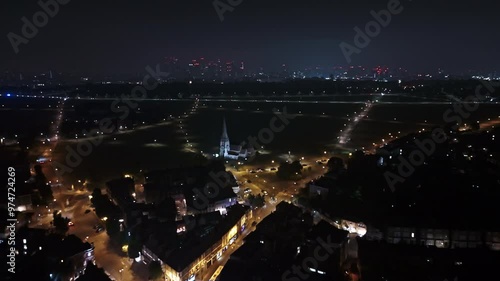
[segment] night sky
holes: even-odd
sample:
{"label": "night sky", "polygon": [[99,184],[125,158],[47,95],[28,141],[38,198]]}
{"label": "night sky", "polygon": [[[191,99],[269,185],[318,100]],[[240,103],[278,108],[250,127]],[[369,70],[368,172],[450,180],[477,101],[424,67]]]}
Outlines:
{"label": "night sky", "polygon": [[[7,36],[10,31],[21,36],[22,16],[31,20],[34,13],[41,9],[37,1],[13,0],[3,0],[0,4],[0,31],[2,35],[0,43],[0,70],[25,71],[58,71],[95,74],[130,73],[143,70],[146,65],[161,62],[164,57],[174,56],[185,62],[190,59],[203,57],[207,59],[244,60],[249,70],[263,67],[267,70],[278,70],[283,63],[287,63],[289,69],[317,66],[348,65],[339,47],[340,42],[345,41],[352,45],[355,25],[363,28],[372,18],[369,11],[386,9],[388,0],[245,0],[231,12],[226,12],[221,23],[211,0],[140,0],[124,0],[120,1],[102,0],[71,0],[67,5],[60,5],[60,10],[28,43],[19,45],[19,53],[15,54]],[[498,33],[500,22],[498,0],[453,1],[449,0],[406,0],[400,2],[404,9],[400,14],[394,15],[388,27],[384,28],[359,55],[353,55],[352,65],[375,65],[400,66],[416,71],[432,71],[440,67],[450,72],[458,72],[470,69],[485,70],[500,70],[499,54],[500,40]]]}

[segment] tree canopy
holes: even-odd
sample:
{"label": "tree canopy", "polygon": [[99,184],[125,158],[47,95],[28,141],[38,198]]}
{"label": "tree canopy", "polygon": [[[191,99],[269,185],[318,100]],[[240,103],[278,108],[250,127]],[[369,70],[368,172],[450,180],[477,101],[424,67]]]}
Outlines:
{"label": "tree canopy", "polygon": [[62,217],[62,214],[58,211],[54,211],[53,214],[53,225],[55,229],[56,232],[61,234],[65,234],[68,230],[69,229],[68,224],[70,221],[71,220],[65,217]]}
{"label": "tree canopy", "polygon": [[291,163],[285,162],[280,163],[280,165],[277,172],[277,176],[282,179],[288,179],[286,180],[297,178],[301,176],[303,167],[300,161],[295,161]]}

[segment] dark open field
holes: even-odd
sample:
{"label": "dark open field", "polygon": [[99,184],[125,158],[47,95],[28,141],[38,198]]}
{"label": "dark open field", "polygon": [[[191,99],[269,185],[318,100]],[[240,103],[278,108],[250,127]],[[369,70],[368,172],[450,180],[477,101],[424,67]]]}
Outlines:
{"label": "dark open field", "polygon": [[[194,101],[147,101],[139,103],[137,112],[131,113],[128,121],[140,124],[136,129],[103,137],[102,143],[92,147],[92,152],[87,156],[82,157],[82,161],[71,173],[71,177],[105,180],[127,172],[133,172],[143,169],[154,169],[196,164],[200,162],[200,152],[210,155],[217,153],[222,129],[222,119],[226,118],[228,133],[232,144],[238,144],[253,136],[258,136],[260,130],[270,127],[270,121],[275,117],[274,110],[285,111],[293,117],[281,132],[275,132],[270,142],[266,144],[259,140],[268,156],[273,158],[285,155],[290,151],[293,155],[302,156],[320,155],[325,150],[331,151],[335,146],[339,131],[354,118],[355,114],[360,112],[366,96],[353,103],[311,103],[289,102],[201,101],[198,108],[193,114],[183,115],[190,112]],[[398,131],[404,134],[444,124],[443,113],[453,106],[445,104],[434,105],[424,104],[378,104],[372,108],[367,117],[357,124],[351,134],[351,140],[345,148],[370,147],[372,143],[388,137],[389,132],[395,136]],[[55,101],[13,101],[4,99],[0,104],[6,104],[0,111],[1,132],[22,132],[26,134],[39,134],[47,131],[55,113]],[[65,108],[65,117],[69,120],[98,120],[102,118],[117,116],[111,110],[111,101],[88,102],[76,100],[67,100]],[[473,121],[485,121],[489,118],[499,118],[500,105],[482,104],[467,120]],[[69,149],[76,150],[83,138],[60,141],[55,151],[54,158],[64,162]],[[14,122],[10,120],[24,120],[21,122]]]}
{"label": "dark open field", "polygon": [[24,135],[29,136],[40,135],[40,133],[46,134],[49,130],[52,121],[54,121],[57,103],[60,100],[50,99],[39,99],[4,97],[0,97],[0,136],[10,136],[17,135],[22,136]]}

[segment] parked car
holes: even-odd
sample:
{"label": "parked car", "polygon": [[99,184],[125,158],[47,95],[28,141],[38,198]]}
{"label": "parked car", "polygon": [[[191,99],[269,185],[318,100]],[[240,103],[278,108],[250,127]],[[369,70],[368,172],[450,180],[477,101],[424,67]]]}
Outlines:
{"label": "parked car", "polygon": [[47,162],[51,162],[51,158],[47,157],[40,157],[35,161],[38,162],[36,163],[43,164]]}

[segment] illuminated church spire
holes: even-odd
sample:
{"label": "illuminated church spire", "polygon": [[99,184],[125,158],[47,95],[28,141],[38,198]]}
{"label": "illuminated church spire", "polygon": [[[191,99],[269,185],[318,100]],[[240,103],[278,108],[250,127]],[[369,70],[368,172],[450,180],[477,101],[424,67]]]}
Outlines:
{"label": "illuminated church spire", "polygon": [[230,144],[227,132],[227,129],[225,117],[224,116],[223,123],[223,129],[221,138],[220,143],[220,157],[225,158],[228,153],[230,149]]}
{"label": "illuminated church spire", "polygon": [[228,139],[227,129],[225,117],[223,119],[223,128],[222,137],[220,138],[224,139]]}

